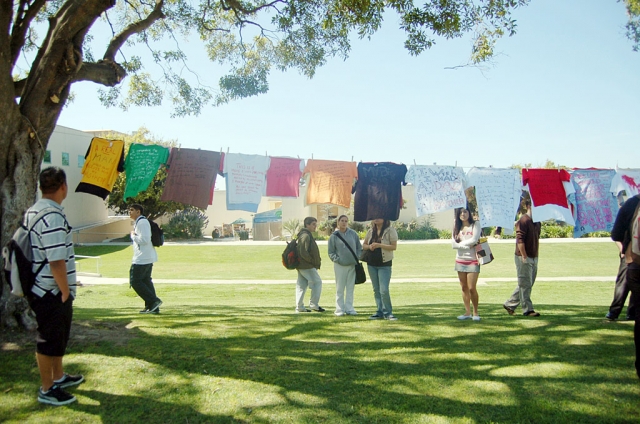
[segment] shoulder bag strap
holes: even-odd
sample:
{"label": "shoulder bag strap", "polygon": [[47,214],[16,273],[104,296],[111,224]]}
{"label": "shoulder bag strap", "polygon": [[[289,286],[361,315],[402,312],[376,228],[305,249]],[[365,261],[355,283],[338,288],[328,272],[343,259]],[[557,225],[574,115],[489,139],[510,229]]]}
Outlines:
{"label": "shoulder bag strap", "polygon": [[343,241],[343,242],[352,254],[357,262],[359,262],[359,260],[352,248],[350,246],[340,234],[337,230],[334,234]]}

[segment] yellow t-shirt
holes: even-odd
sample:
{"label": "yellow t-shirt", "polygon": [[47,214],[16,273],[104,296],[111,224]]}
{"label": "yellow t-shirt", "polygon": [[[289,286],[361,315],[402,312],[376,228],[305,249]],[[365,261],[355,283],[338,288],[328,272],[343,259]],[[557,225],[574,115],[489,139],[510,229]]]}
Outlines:
{"label": "yellow t-shirt", "polygon": [[354,179],[357,178],[357,170],[356,163],[352,162],[321,160],[317,160],[309,159],[305,168],[304,174],[310,173],[307,195],[307,204],[332,204],[342,206],[348,209],[351,205],[351,195]]}
{"label": "yellow t-shirt", "polygon": [[108,191],[111,191],[119,173],[117,169],[122,157],[124,146],[124,141],[116,140],[110,140],[94,137],[91,142],[89,154],[86,158],[84,165],[81,171],[83,175],[81,183],[91,184],[103,188]]}

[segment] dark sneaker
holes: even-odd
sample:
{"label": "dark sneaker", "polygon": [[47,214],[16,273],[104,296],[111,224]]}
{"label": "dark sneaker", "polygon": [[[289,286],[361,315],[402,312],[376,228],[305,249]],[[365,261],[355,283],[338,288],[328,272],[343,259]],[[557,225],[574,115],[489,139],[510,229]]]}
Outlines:
{"label": "dark sneaker", "polygon": [[158,310],[160,306],[161,306],[163,302],[161,300],[157,300],[149,309],[149,313],[153,313],[157,310]]}
{"label": "dark sneaker", "polygon": [[378,314],[374,314],[369,317],[370,320],[374,320],[383,319],[384,317],[382,315]]}
{"label": "dark sneaker", "polygon": [[58,406],[62,405],[66,405],[74,402],[77,400],[76,397],[67,392],[61,388],[54,384],[47,392],[43,392],[41,387],[38,392],[38,401],[42,403]]}
{"label": "dark sneaker", "polygon": [[507,312],[510,315],[514,315],[515,313],[515,311],[509,307],[505,305],[503,305],[503,307]]}
{"label": "dark sneaker", "polygon": [[149,313],[149,309],[144,309],[138,312],[141,314],[145,314]]}
{"label": "dark sneaker", "polygon": [[84,378],[83,375],[72,375],[65,373],[63,377],[59,380],[54,381],[55,385],[62,389],[73,386],[78,385],[84,382]]}
{"label": "dark sneaker", "polygon": [[614,316],[613,316],[610,312],[605,315],[605,319],[609,320],[610,321],[614,321],[618,318]]}
{"label": "dark sneaker", "polygon": [[153,311],[149,311],[148,313],[150,314],[154,314],[156,315],[160,313],[160,309],[159,308]]}
{"label": "dark sneaker", "polygon": [[383,318],[386,320],[394,321],[398,319],[398,318],[393,315],[394,314],[390,314],[388,315],[387,315]]}
{"label": "dark sneaker", "polygon": [[317,312],[325,312],[325,309],[321,307],[319,307],[315,309],[312,308],[312,311]]}
{"label": "dark sneaker", "polygon": [[540,315],[540,313],[533,311],[529,311],[525,313],[523,313],[524,316],[533,317],[539,317]]}

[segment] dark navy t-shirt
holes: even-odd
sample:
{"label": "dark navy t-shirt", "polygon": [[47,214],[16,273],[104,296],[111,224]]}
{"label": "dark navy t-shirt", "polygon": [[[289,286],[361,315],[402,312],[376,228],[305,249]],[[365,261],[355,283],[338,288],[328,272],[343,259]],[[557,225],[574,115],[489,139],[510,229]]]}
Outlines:
{"label": "dark navy t-shirt", "polygon": [[355,188],[354,211],[354,220],[359,222],[375,219],[387,219],[393,221],[398,219],[402,201],[401,185],[406,185],[405,178],[408,168],[404,165],[387,162],[369,163],[360,162],[358,166],[358,179]]}

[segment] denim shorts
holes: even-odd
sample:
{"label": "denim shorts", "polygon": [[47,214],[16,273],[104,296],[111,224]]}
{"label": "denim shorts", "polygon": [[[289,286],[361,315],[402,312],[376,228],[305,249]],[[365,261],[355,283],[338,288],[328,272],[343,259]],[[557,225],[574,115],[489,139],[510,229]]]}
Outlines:
{"label": "denim shorts", "polygon": [[473,273],[479,273],[480,271],[480,265],[465,265],[457,263],[456,262],[454,269],[454,270],[458,272]]}

